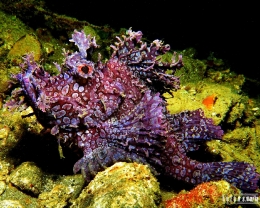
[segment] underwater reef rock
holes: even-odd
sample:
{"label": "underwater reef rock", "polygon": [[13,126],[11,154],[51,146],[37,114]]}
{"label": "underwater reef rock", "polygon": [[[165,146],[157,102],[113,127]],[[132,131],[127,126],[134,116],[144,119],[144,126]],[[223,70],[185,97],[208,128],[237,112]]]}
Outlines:
{"label": "underwater reef rock", "polygon": [[83,176],[78,174],[79,175],[67,176],[61,177],[60,180],[56,181],[52,186],[51,190],[48,191],[46,190],[39,195],[38,199],[38,203],[40,207],[52,207],[59,208],[66,207],[73,202],[71,202],[71,201],[77,198],[82,190],[84,186],[85,182]]}
{"label": "underwater reef rock", "polygon": [[23,56],[31,52],[33,52],[35,59],[39,61],[42,55],[41,49],[41,45],[39,41],[37,39],[35,35],[31,35],[27,34],[19,39],[13,46],[9,52],[7,56],[7,58],[11,60],[12,62],[16,62],[18,63],[22,61],[22,56]]}
{"label": "underwater reef rock", "polygon": [[177,196],[175,196],[171,199],[167,200],[165,203],[165,207],[168,208],[188,208],[209,207],[216,207],[220,208],[223,207],[223,208],[228,206],[226,205],[233,205],[236,203],[232,200],[228,201],[224,201],[223,197],[237,197],[241,194],[240,190],[232,186],[228,183],[226,181],[220,180],[222,181],[214,182],[209,182],[203,183],[199,185],[195,188],[188,192],[184,191],[180,192]]}
{"label": "underwater reef rock", "polygon": [[11,112],[9,111],[5,108],[4,108],[0,110],[0,156],[3,158],[17,145],[25,132],[30,131],[34,131],[39,134],[40,132],[43,128],[42,127],[37,121],[35,116],[32,116],[24,118],[24,116],[29,114],[33,112],[31,108],[28,108],[22,112],[17,111]]}
{"label": "underwater reef rock", "polygon": [[222,142],[215,141],[211,141],[207,143],[207,145],[210,151],[215,153],[216,154],[221,156],[221,157],[225,161],[244,161],[250,163],[254,163],[255,166],[259,168],[260,166],[260,162],[259,160],[260,154],[258,146],[259,144],[259,133],[256,128],[248,127],[238,127],[232,131],[227,132],[224,136]]}
{"label": "underwater reef rock", "polygon": [[43,176],[42,172],[34,163],[30,162],[26,162],[24,163],[23,163],[19,166],[11,173],[10,178],[10,182],[17,187],[22,190],[26,192],[28,192],[36,196],[43,190],[43,186],[42,182],[43,180]]}
{"label": "underwater reef rock", "polygon": [[158,207],[161,200],[159,184],[147,166],[135,163],[118,162],[112,166],[103,171],[98,173],[95,177],[82,192],[78,198],[72,204],[71,208],[80,208],[87,207],[91,208],[102,207],[140,207],[147,208]]}
{"label": "underwater reef rock", "polygon": [[0,201],[0,207],[5,208],[24,208],[24,206],[23,206],[18,202],[20,201],[12,200],[2,200],[4,201]]}

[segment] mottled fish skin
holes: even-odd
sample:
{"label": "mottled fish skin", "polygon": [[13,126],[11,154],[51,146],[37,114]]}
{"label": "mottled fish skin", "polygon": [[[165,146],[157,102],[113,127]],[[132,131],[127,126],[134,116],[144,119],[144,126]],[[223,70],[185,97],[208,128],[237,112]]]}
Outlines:
{"label": "mottled fish skin", "polygon": [[[242,162],[215,162],[203,163],[189,158],[185,153],[197,150],[200,142],[222,138],[223,132],[220,127],[214,125],[212,119],[205,118],[203,111],[199,109],[194,111],[185,111],[178,114],[170,115],[166,109],[166,103],[161,97],[161,93],[173,89],[179,89],[179,77],[165,73],[168,68],[174,72],[183,66],[181,55],[177,61],[175,53],[171,62],[161,62],[159,56],[170,50],[170,46],[156,40],[149,44],[142,42],[142,31],[135,32],[129,29],[126,35],[121,38],[117,37],[117,42],[111,46],[113,53],[108,61],[103,63],[100,55],[97,64],[90,60],[89,52],[98,47],[94,38],[81,32],[75,30],[70,41],[75,43],[80,50],[71,54],[64,51],[65,62],[61,65],[55,64],[60,71],[60,75],[52,76],[33,60],[33,55],[27,55],[21,65],[22,72],[14,76],[20,84],[21,88],[13,91],[12,98],[6,105],[9,109],[20,106],[31,106],[36,114],[38,121],[63,143],[77,150],[83,151],[83,157],[75,164],[73,169],[75,173],[81,171],[88,182],[100,171],[118,161],[134,161],[149,165],[154,171],[162,175],[168,175],[195,185],[207,181],[224,179],[242,189],[248,191],[256,191],[259,177],[253,165]],[[162,86],[158,90],[156,86]],[[24,99],[20,99],[21,95]]]}

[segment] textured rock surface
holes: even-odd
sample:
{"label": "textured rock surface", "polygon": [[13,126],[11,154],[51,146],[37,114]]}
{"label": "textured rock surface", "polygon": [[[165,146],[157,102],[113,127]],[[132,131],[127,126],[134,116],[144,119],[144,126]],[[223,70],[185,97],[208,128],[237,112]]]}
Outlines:
{"label": "textured rock surface", "polygon": [[148,167],[146,166],[135,163],[128,163],[120,162],[108,168],[104,171],[99,173],[89,184],[82,192],[78,199],[74,201],[73,205],[70,207],[77,208],[82,208],[87,207],[91,208],[102,207],[141,207],[145,207],[149,208],[156,207],[159,205],[161,199],[160,195],[159,184],[151,173]]}
{"label": "textured rock surface", "polygon": [[78,197],[78,196],[82,190],[85,183],[84,178],[80,175],[75,175],[71,176],[65,176],[60,179],[60,180],[56,181],[51,190],[42,192],[39,196],[38,199],[39,206],[44,207],[48,207],[59,208],[69,206],[71,200],[72,200]]}
{"label": "textured rock surface", "polygon": [[237,197],[241,194],[239,190],[231,185],[225,181],[219,181],[217,182],[209,182],[198,185],[198,186],[190,191],[189,192],[183,191],[176,196],[175,196],[171,199],[167,200],[165,203],[165,207],[168,208],[185,208],[212,207],[223,208],[229,205],[236,204],[231,201],[227,201],[227,202],[222,198],[225,197],[229,197],[227,196]]}
{"label": "textured rock surface", "polygon": [[0,207],[3,208],[24,208],[24,206],[23,206],[18,202],[20,201],[12,200],[2,200],[4,201],[0,201]]}
{"label": "textured rock surface", "polygon": [[17,187],[22,190],[30,193],[37,196],[43,189],[43,176],[42,172],[34,163],[30,162],[24,162],[11,173],[10,178],[10,182]]}
{"label": "textured rock surface", "polygon": [[[189,54],[187,50],[184,54],[185,68],[181,69],[176,73],[180,75],[181,81],[181,89],[173,93],[174,97],[167,93],[164,94],[168,104],[167,108],[172,114],[180,112],[186,109],[193,110],[200,108],[202,108],[206,116],[212,118],[217,126],[222,122],[226,122],[231,123],[235,121],[242,116],[244,108],[244,102],[249,99],[240,94],[243,85],[246,78],[242,75],[237,75],[230,72],[230,70],[217,71],[212,69],[207,69],[207,64],[200,60],[194,59],[190,57],[190,52]],[[207,108],[203,103],[204,99],[211,95],[215,95],[215,100],[211,109]]]}
{"label": "textured rock surface", "polygon": [[27,34],[19,39],[13,46],[11,50],[9,52],[7,57],[13,62],[14,62],[18,63],[22,61],[22,59],[21,57],[28,53],[33,52],[35,56],[35,59],[40,60],[42,54],[41,49],[41,45],[36,36]]}

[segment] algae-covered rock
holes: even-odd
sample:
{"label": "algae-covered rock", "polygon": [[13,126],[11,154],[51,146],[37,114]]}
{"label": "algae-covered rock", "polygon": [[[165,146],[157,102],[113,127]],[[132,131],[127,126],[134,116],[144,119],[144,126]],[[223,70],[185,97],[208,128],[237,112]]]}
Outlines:
{"label": "algae-covered rock", "polygon": [[18,63],[22,62],[22,56],[23,56],[29,53],[33,53],[34,55],[34,59],[37,61],[39,61],[41,57],[42,52],[41,51],[41,45],[36,36],[31,34],[26,34],[26,35],[22,37],[14,44],[12,48],[9,52],[7,57],[13,62],[17,64]]}
{"label": "algae-covered rock", "polygon": [[33,30],[25,26],[25,24],[18,18],[14,15],[10,15],[5,13],[0,10],[0,37],[1,41],[0,50],[0,57],[3,56],[5,56],[12,47],[17,40],[28,33],[28,32],[32,32]]}
{"label": "algae-covered rock", "polygon": [[84,179],[82,175],[74,175],[72,176],[68,176],[62,177],[59,181],[55,182],[55,184],[51,190],[50,191],[46,191],[40,194],[38,198],[38,202],[40,207],[45,207],[52,208],[50,207],[56,208],[60,208],[68,206],[69,202],[71,199],[75,199],[80,193],[85,183]]}
{"label": "algae-covered rock", "polygon": [[[195,208],[202,207],[200,208],[216,207],[220,208],[223,207],[223,208],[228,206],[226,205],[234,205],[236,202],[233,201],[234,198],[238,198],[241,194],[240,190],[231,185],[227,182],[223,180],[216,182],[209,182],[201,184],[196,187],[190,191],[183,191],[178,194],[178,195],[173,197],[172,199],[166,200],[165,205],[166,208]],[[232,201],[228,199],[232,197]]]}
{"label": "algae-covered rock", "polygon": [[10,86],[10,76],[9,72],[6,68],[5,64],[4,63],[0,61],[0,92],[1,106],[0,106],[2,109],[2,100],[3,96],[2,92],[3,93],[9,90]]}
{"label": "algae-covered rock", "polygon": [[231,109],[227,118],[227,121],[225,122],[230,123],[234,123],[239,117],[241,120],[242,115],[243,117],[243,113],[245,110],[245,104],[240,102],[237,102]]}
{"label": "algae-covered rock", "polygon": [[26,115],[30,115],[31,112],[32,114],[32,108],[28,108],[25,110],[21,112],[17,109],[16,109],[12,112],[6,109],[8,108],[3,108],[1,109],[0,110],[0,156],[4,157],[9,151],[15,147],[20,140],[23,135],[24,131],[33,131],[39,133],[43,128],[37,121],[35,115],[30,116],[26,116]]}
{"label": "algae-covered rock", "polygon": [[41,170],[35,164],[31,162],[24,162],[11,173],[10,178],[10,182],[17,187],[22,190],[26,192],[28,192],[36,196],[37,195],[43,190],[43,174]]}
{"label": "algae-covered rock", "polygon": [[10,172],[13,167],[14,166],[9,163],[3,160],[0,160],[0,181],[7,181],[7,180],[9,176],[8,176]]}
{"label": "algae-covered rock", "polygon": [[0,195],[5,191],[6,187],[6,183],[4,181],[0,181]]}
{"label": "algae-covered rock", "polygon": [[[198,83],[191,83],[187,85],[190,87],[184,86],[179,90],[173,93],[174,97],[172,97],[169,93],[165,93],[164,95],[167,101],[167,108],[171,114],[179,113],[186,110],[195,110],[199,108],[202,108],[204,112],[206,117],[213,119],[216,125],[220,124],[226,117],[229,113],[232,108],[238,103],[239,103],[241,99],[241,95],[235,93],[231,88],[226,85],[219,85],[214,83],[206,82],[202,82]],[[203,104],[203,101],[213,95],[216,97],[212,101],[212,107]],[[239,112],[240,114],[237,113],[238,116],[240,116],[241,112]],[[237,118],[236,116],[233,120]]]}
{"label": "algae-covered rock", "polygon": [[[173,96],[169,93],[165,93],[164,96],[167,101],[167,108],[171,114],[179,113],[186,110],[195,110],[201,107],[204,112],[206,117],[213,119],[215,124],[217,125],[224,121],[227,116],[230,118],[228,122],[233,122],[243,114],[244,107],[242,102],[240,101],[245,100],[241,94],[239,94],[245,79],[243,75],[237,75],[227,70],[217,71],[212,69],[208,69],[206,63],[188,56],[184,56],[183,61],[186,65],[175,74],[180,75],[181,83],[181,88],[176,91],[172,91]],[[193,56],[195,52],[191,49],[183,53],[187,55]]]}
{"label": "algae-covered rock", "polygon": [[0,201],[0,207],[3,208],[23,208],[25,207],[21,205],[19,201],[13,200],[2,200],[4,201]]}
{"label": "algae-covered rock", "polygon": [[147,166],[135,163],[131,163],[119,162],[108,168],[104,171],[97,174],[93,181],[90,182],[88,186],[84,189],[77,200],[76,199],[71,207],[75,208],[95,207],[123,207],[138,207],[142,208],[146,207],[148,208],[157,207],[161,199],[159,187],[159,184],[151,173]]}
{"label": "algae-covered rock", "polygon": [[57,183],[58,184],[68,187],[69,191],[70,189],[71,198],[73,199],[77,198],[84,187],[85,183],[85,180],[82,174],[76,174],[78,175],[66,176],[62,177]]}
{"label": "algae-covered rock", "polygon": [[5,144],[9,134],[10,130],[8,127],[9,126],[1,125],[0,126],[0,140],[2,143],[2,145]]}
{"label": "algae-covered rock", "polygon": [[38,202],[39,200],[39,207],[58,208],[62,208],[67,206],[68,204],[67,200],[71,197],[72,191],[68,187],[61,185],[55,185],[53,189],[49,192],[45,192],[39,195]]}
{"label": "algae-covered rock", "polygon": [[12,208],[18,208],[22,207],[27,208],[36,208],[40,207],[38,206],[36,198],[24,193],[17,188],[13,186],[10,184],[8,185],[7,183],[5,190],[0,197],[0,206],[1,208],[5,207]]}
{"label": "algae-covered rock", "polygon": [[219,155],[223,158],[224,161],[244,161],[249,163],[253,163],[257,168],[259,171],[260,166],[260,160],[259,162],[260,153],[258,147],[258,137],[256,133],[255,128],[245,127],[241,127],[235,129],[231,131],[226,132],[224,136],[222,141],[218,141],[214,140],[207,143],[208,146],[210,151],[215,153]]}

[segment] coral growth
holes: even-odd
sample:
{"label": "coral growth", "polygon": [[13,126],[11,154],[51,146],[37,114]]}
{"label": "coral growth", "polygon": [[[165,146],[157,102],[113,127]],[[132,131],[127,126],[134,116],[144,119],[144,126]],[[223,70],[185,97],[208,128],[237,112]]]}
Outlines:
{"label": "coral growth", "polygon": [[230,186],[226,181],[220,181],[216,182],[210,182],[202,183],[192,190],[188,192],[184,192],[186,191],[180,193],[176,196],[170,199],[165,202],[165,207],[168,208],[187,208],[208,207],[225,207],[226,204],[230,205],[236,203],[233,201],[228,201],[226,202],[225,197],[228,196],[237,197],[240,195],[240,191],[234,187]]}

